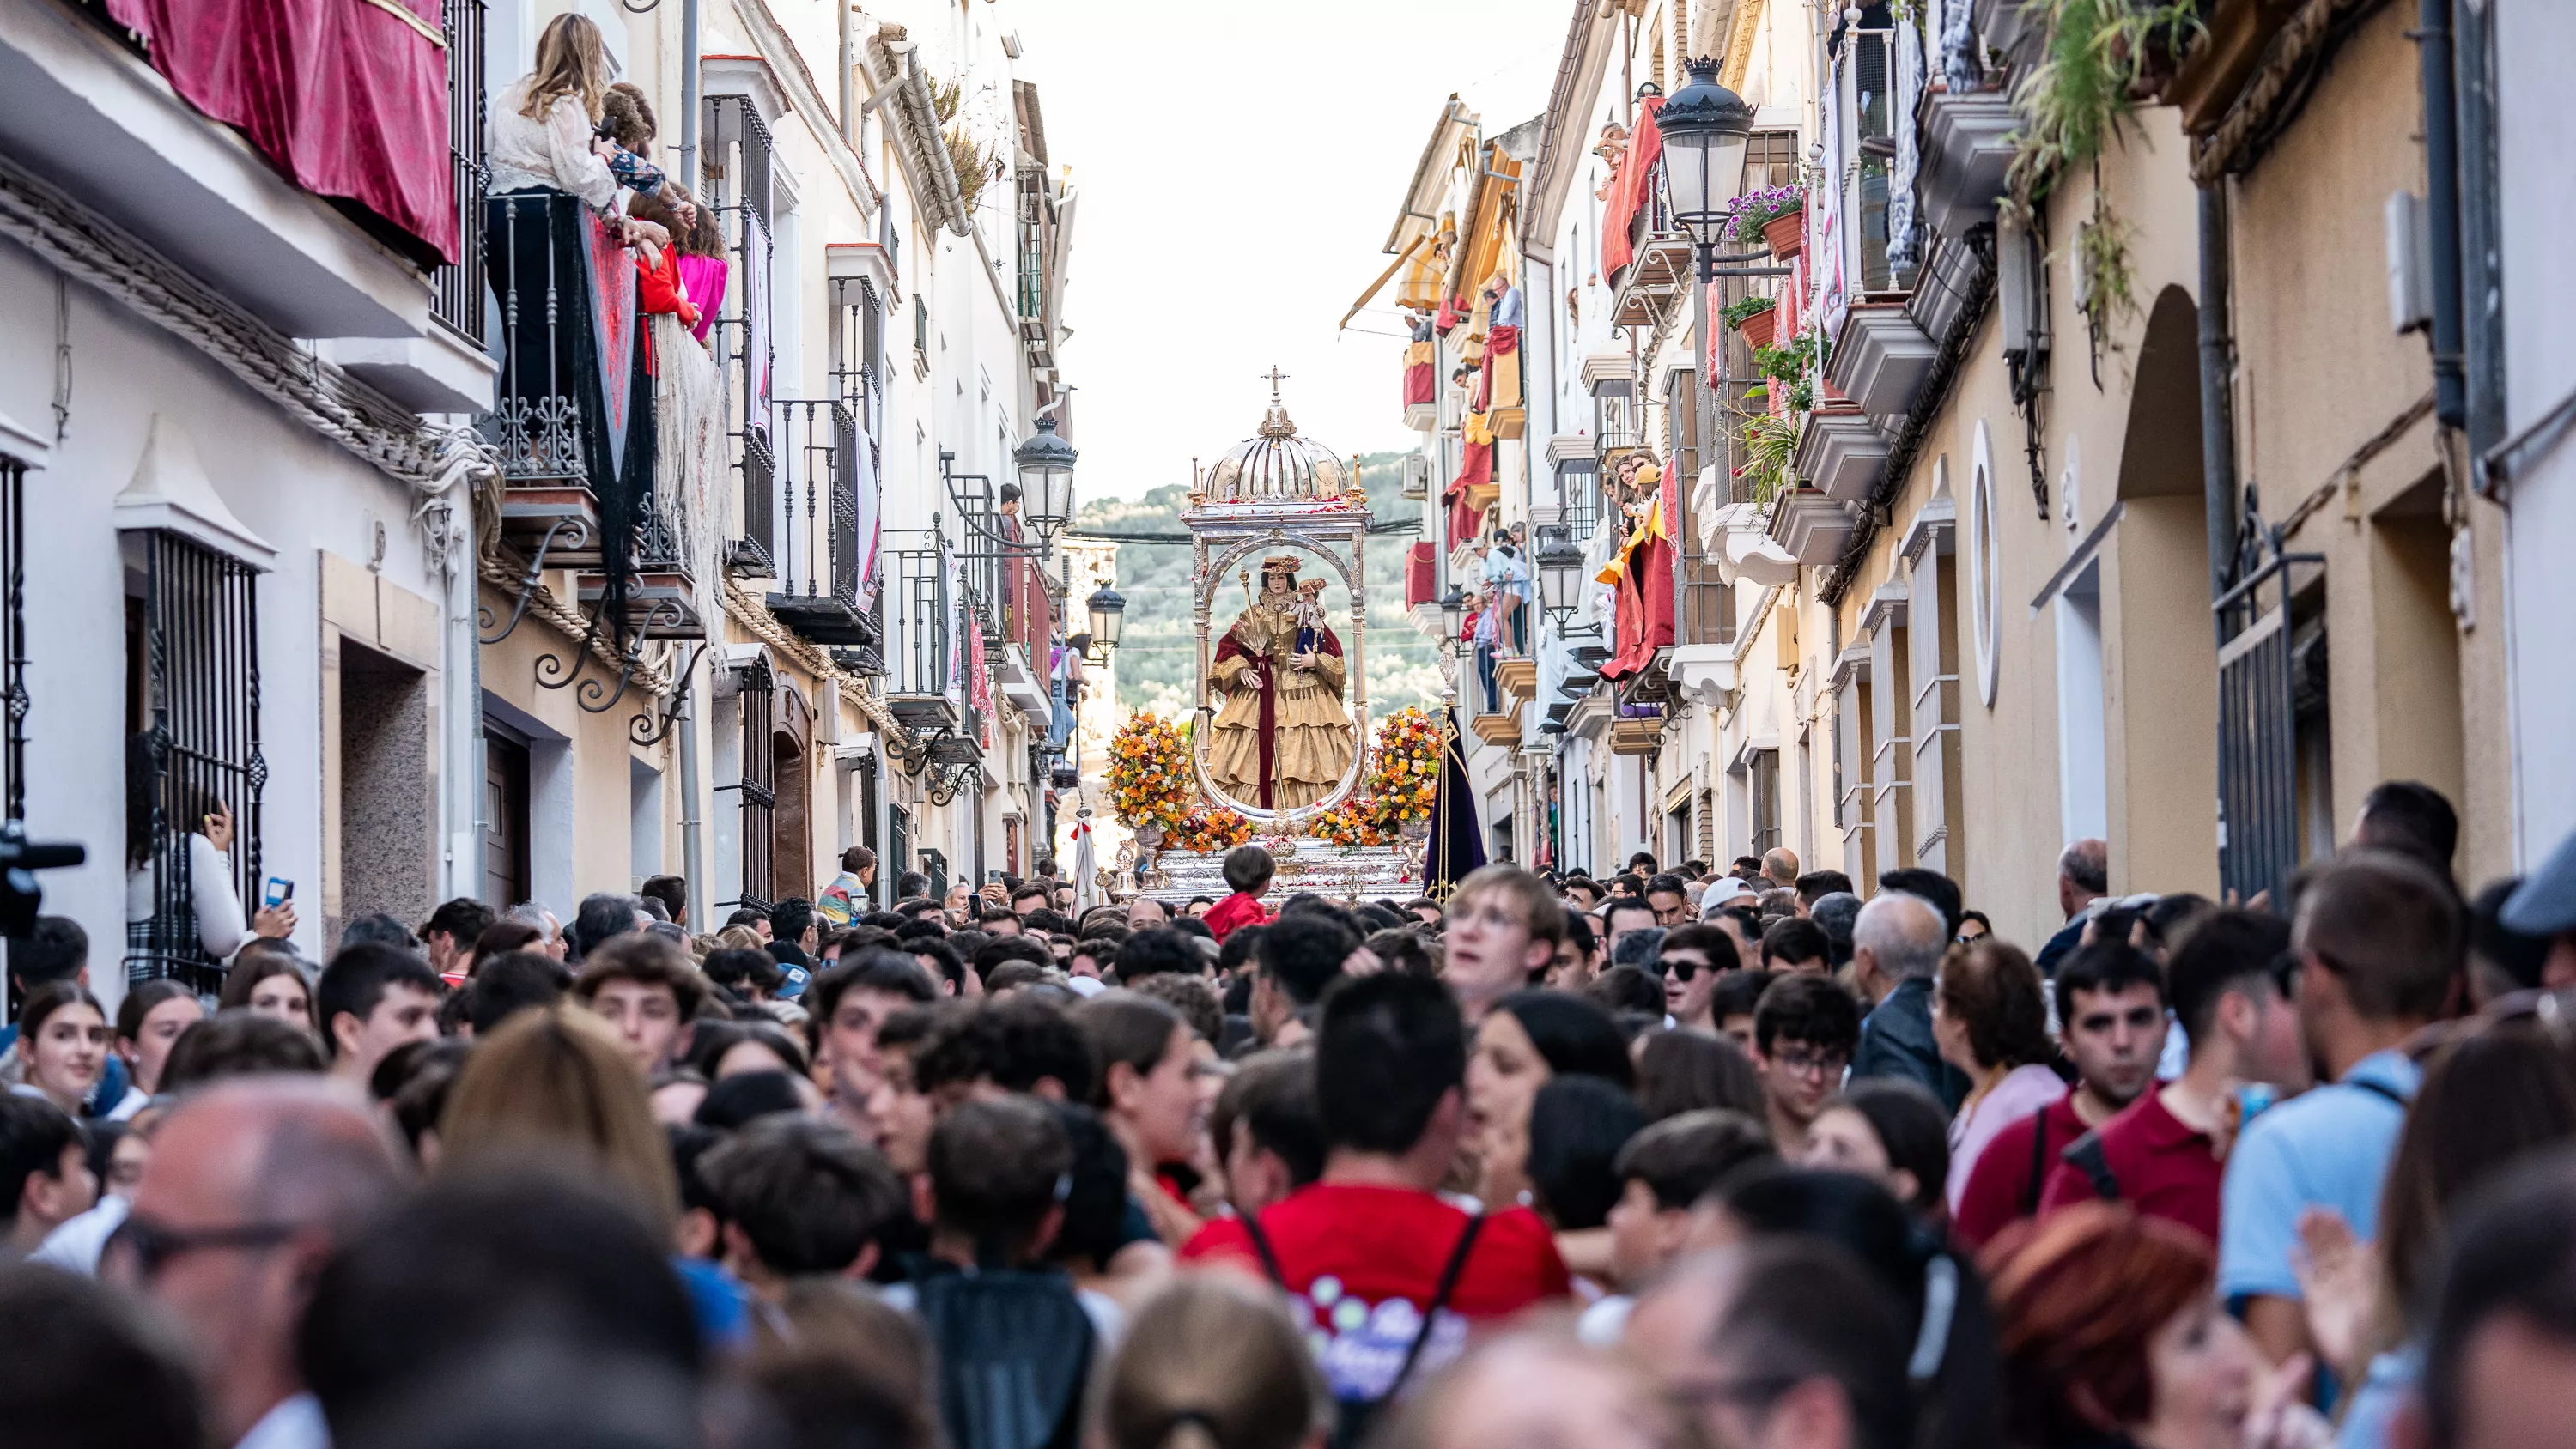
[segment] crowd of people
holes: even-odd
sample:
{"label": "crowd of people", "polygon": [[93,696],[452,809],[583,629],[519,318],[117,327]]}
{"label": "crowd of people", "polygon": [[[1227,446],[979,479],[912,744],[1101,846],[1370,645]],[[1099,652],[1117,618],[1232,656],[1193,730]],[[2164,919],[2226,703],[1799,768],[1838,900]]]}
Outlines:
{"label": "crowd of people", "polygon": [[862,1446],[866,1449],[1476,1449],[1496,1443],[1616,1449],[2312,1449],[2472,1449],[2557,1442],[2576,1366],[2576,840],[2532,875],[2460,895],[2449,806],[2419,785],[2375,790],[2347,849],[2308,868],[2279,902],[2111,894],[2102,842],[2077,841],[2058,860],[2063,927],[2027,954],[1931,871],[1883,871],[1869,897],[1788,853],[1560,879],[1498,864],[1413,901],[1273,897],[1274,860],[1256,844],[1225,858],[1226,899],[1138,899],[1079,910],[1051,867],[976,889],[905,873],[885,884],[863,848],[816,895],[697,921],[679,880],[584,899],[572,916],[451,900],[419,926],[360,917],[317,972],[279,938],[251,938],[211,1001],[161,981],[100,1004],[77,926],[49,917],[12,946],[0,1136],[0,1442],[31,1446]]}

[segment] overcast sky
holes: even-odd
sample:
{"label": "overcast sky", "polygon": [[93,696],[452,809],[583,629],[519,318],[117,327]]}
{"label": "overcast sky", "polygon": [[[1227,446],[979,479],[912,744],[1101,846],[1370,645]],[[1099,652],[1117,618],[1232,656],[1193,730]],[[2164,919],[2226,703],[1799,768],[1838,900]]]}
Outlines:
{"label": "overcast sky", "polygon": [[1126,496],[1189,479],[1192,456],[1210,460],[1258,427],[1273,363],[1288,375],[1282,393],[1300,430],[1344,455],[1410,446],[1417,436],[1401,427],[1399,317],[1374,305],[1336,339],[1335,322],[1389,259],[1381,251],[1421,151],[1449,93],[1461,94],[1491,136],[1542,111],[1572,10],[1571,0],[1301,0],[1295,4],[1213,4],[1203,0],[1016,0],[993,16],[1023,37],[1017,74],[1038,84],[1050,156],[1080,191],[1063,315],[1075,334],[1058,353],[1064,377],[1075,386],[1080,497]]}

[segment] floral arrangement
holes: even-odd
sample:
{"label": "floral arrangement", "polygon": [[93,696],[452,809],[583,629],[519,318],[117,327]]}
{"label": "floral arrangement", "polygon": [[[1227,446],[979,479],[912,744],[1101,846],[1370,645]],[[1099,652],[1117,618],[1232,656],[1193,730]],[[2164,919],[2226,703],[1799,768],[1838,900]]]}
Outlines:
{"label": "floral arrangement", "polygon": [[1773,310],[1776,305],[1775,299],[1765,296],[1748,296],[1721,309],[1720,316],[1723,323],[1730,329],[1738,329],[1749,319],[1762,313]]}
{"label": "floral arrangement", "polygon": [[1108,775],[1111,804],[1119,820],[1132,828],[1157,826],[1169,831],[1179,828],[1197,805],[1191,786],[1189,746],[1179,730],[1151,712],[1138,712],[1123,726],[1111,742]]}
{"label": "floral arrangement", "polygon": [[1802,211],[1804,204],[1804,188],[1793,183],[1781,186],[1760,188],[1743,195],[1738,201],[1721,240],[1730,243],[1745,243],[1756,237],[1768,222]]}
{"label": "floral arrangement", "polygon": [[1379,725],[1365,784],[1371,823],[1382,832],[1390,832],[1403,822],[1429,819],[1438,782],[1445,724],[1419,706],[1398,710]]}
{"label": "floral arrangement", "polygon": [[1374,801],[1355,795],[1311,822],[1308,829],[1314,838],[1328,844],[1350,847],[1387,845],[1392,837],[1373,822]]}
{"label": "floral arrangement", "polygon": [[1163,849],[1202,854],[1222,852],[1251,840],[1255,831],[1252,822],[1236,810],[1224,807],[1202,806],[1191,811],[1168,831]]}

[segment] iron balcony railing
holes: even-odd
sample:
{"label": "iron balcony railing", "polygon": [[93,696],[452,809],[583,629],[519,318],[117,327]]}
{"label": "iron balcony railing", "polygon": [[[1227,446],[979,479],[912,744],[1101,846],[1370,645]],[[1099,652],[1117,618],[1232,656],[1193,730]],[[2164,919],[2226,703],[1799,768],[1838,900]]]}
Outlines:
{"label": "iron balcony railing", "polygon": [[859,441],[855,418],[841,402],[829,400],[789,400],[778,403],[778,422],[771,432],[779,464],[767,543],[779,587],[768,598],[772,611],[817,642],[857,644],[869,639],[860,621],[860,553],[858,495]]}
{"label": "iron balcony railing", "polygon": [[702,161],[708,201],[732,259],[732,273],[712,335],[738,411],[739,428],[731,432],[745,518],[743,541],[751,546],[746,562],[755,572],[774,563],[774,517],[765,517],[777,472],[777,445],[769,435],[774,423],[772,312],[769,281],[773,253],[771,136],[748,95],[709,95],[704,101]]}
{"label": "iron balcony railing", "polygon": [[1046,216],[1043,172],[1023,171],[1019,177],[1017,296],[1017,315],[1024,321],[1044,320]]}
{"label": "iron balcony railing", "polygon": [[484,0],[444,0],[444,18],[450,115],[450,162],[459,233],[459,255],[455,262],[439,267],[433,275],[432,317],[479,349],[484,345],[487,289],[482,220],[485,188]]}
{"label": "iron balcony railing", "polygon": [[1899,277],[1890,264],[1891,172],[1895,148],[1895,32],[1855,28],[1846,32],[1834,60],[1834,79],[1843,147],[1844,170],[1839,178],[1849,260],[1860,290],[1876,292],[1910,285],[1910,275]]}
{"label": "iron balcony railing", "polygon": [[890,585],[880,617],[887,635],[881,651],[888,667],[887,693],[902,696],[946,696],[956,689],[962,676],[962,661],[956,658],[951,637],[957,597],[952,577],[957,563],[948,541],[935,523],[931,529],[887,532]]}
{"label": "iron balcony railing", "polygon": [[1638,389],[1632,378],[1603,378],[1593,386],[1595,435],[1597,458],[1607,461],[1617,455],[1640,447],[1643,442],[1643,411]]}

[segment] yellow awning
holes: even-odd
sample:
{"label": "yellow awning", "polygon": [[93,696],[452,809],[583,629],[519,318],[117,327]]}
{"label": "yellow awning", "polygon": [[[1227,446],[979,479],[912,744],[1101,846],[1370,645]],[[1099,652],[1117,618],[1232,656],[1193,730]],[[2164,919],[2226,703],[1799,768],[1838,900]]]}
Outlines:
{"label": "yellow awning", "polygon": [[1346,326],[1355,314],[1369,303],[1395,274],[1401,268],[1418,253],[1426,249],[1430,239],[1426,236],[1417,239],[1401,253],[1377,276],[1354,302],[1337,325],[1337,332]]}

